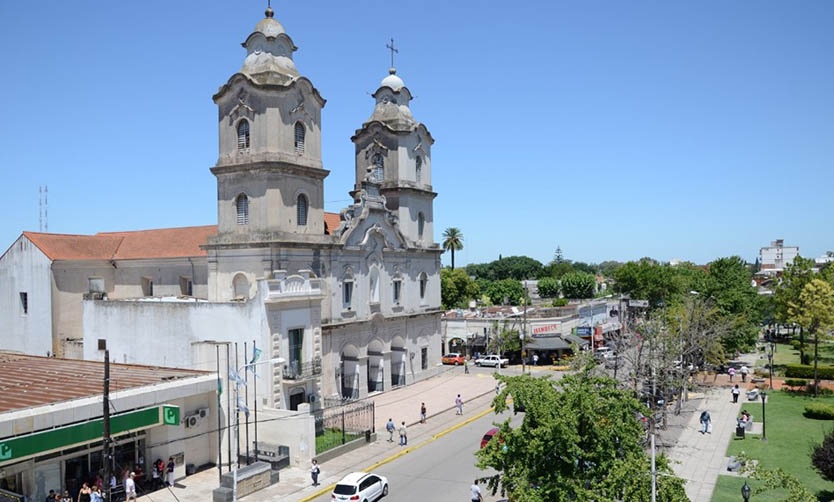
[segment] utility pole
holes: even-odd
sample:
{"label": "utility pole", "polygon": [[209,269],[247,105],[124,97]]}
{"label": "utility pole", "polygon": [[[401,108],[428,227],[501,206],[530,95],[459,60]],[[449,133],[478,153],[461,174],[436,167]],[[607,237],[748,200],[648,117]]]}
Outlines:
{"label": "utility pole", "polygon": [[104,360],[103,404],[103,451],[102,458],[104,466],[103,487],[104,485],[104,502],[111,502],[111,485],[110,481],[111,475],[111,457],[110,444],[111,440],[110,433],[110,411],[109,407],[110,377],[109,349],[105,349]]}

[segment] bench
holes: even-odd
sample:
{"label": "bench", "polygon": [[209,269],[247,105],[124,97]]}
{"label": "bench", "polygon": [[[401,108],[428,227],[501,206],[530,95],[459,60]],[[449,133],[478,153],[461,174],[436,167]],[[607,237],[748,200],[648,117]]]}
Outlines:
{"label": "bench", "polygon": [[748,401],[754,401],[758,400],[759,396],[759,390],[757,389],[753,389],[751,390],[746,392],[747,397]]}

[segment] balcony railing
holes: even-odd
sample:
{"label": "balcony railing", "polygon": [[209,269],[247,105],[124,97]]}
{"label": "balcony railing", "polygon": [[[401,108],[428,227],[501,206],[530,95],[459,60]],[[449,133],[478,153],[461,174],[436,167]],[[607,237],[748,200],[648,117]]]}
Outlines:
{"label": "balcony railing", "polygon": [[283,379],[288,380],[301,380],[311,378],[321,374],[322,367],[320,358],[316,358],[315,360],[303,362],[299,361],[291,361],[284,365],[282,373]]}

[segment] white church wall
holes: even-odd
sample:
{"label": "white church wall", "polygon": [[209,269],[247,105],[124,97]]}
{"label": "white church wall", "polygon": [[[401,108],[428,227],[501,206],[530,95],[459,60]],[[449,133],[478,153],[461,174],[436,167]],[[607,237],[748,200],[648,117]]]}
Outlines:
{"label": "white church wall", "polygon": [[[4,349],[42,356],[54,352],[52,331],[53,323],[50,260],[25,236],[21,235],[0,259],[0,275],[3,279],[0,283],[0,345]],[[25,309],[23,299],[20,293],[25,293]]]}

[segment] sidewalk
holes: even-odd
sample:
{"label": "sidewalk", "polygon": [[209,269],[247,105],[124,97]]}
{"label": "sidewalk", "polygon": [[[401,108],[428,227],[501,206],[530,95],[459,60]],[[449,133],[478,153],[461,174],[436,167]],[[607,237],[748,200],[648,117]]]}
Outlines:
{"label": "sidewalk", "polygon": [[[729,444],[735,434],[736,420],[742,408],[755,403],[747,401],[744,391],[753,386],[750,382],[742,383],[738,374],[731,385],[727,376],[723,374],[714,386],[708,389],[701,399],[691,398],[684,406],[683,413],[688,413],[689,417],[676,440],[666,452],[671,461],[675,473],[686,481],[685,487],[687,496],[693,501],[710,501],[720,474],[729,474],[727,470],[728,458],[725,454]],[[713,429],[711,434],[700,434],[700,414],[704,409],[710,413]],[[743,361],[752,369],[757,362],[757,354],[744,354],[739,359]],[[737,382],[741,388],[742,392],[738,403],[732,403],[731,388]],[[758,418],[754,410],[754,420]]]}
{"label": "sidewalk", "polygon": [[[491,370],[470,368],[470,374],[464,374],[463,367],[448,366],[440,375],[400,388],[367,398],[375,402],[375,423],[377,441],[321,464],[320,486],[312,487],[308,466],[286,468],[280,471],[280,482],[245,497],[246,501],[255,502],[276,500],[289,501],[310,500],[330,491],[331,485],[350,472],[368,469],[373,465],[392,460],[407,453],[425,441],[430,441],[438,434],[466,424],[488,412],[495,393],[495,382]],[[213,468],[179,480],[173,489],[153,492],[138,499],[143,502],[212,501],[212,492],[219,484],[218,469]],[[397,434],[394,443],[388,443],[384,425],[390,417],[398,424],[405,420],[408,430],[408,447],[397,446]],[[458,393],[464,401],[464,415],[455,415],[454,403]],[[420,404],[425,403],[427,410],[427,424],[419,424]],[[519,367],[500,370],[512,374],[520,374]],[[543,369],[536,369],[533,374],[553,374]]]}

